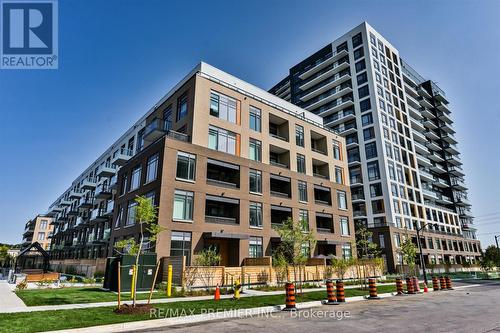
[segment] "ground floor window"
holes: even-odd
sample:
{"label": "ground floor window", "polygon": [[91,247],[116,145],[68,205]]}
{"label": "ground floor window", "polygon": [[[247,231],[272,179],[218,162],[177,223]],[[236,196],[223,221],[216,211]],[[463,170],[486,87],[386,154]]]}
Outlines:
{"label": "ground floor window", "polygon": [[190,265],[191,255],[191,233],[189,232],[172,231],[171,239],[171,243],[170,256],[186,256],[186,265]]}
{"label": "ground floor window", "polygon": [[262,237],[250,237],[249,242],[249,257],[253,258],[262,257],[263,255],[263,242]]}
{"label": "ground floor window", "polygon": [[352,253],[351,246],[350,244],[345,244],[343,245],[342,246],[342,257],[345,259],[350,259],[352,257]]}

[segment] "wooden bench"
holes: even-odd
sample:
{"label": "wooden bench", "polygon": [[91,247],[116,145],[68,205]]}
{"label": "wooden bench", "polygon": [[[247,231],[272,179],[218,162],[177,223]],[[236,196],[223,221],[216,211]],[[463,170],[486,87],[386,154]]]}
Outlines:
{"label": "wooden bench", "polygon": [[55,281],[59,280],[60,274],[58,273],[52,272],[48,272],[50,273],[32,274],[27,274],[26,281],[27,282],[32,282],[51,281]]}

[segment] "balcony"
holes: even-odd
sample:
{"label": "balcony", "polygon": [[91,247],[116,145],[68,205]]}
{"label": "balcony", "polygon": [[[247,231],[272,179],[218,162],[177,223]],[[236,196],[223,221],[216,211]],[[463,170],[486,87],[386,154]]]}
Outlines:
{"label": "balcony", "polygon": [[156,118],[150,123],[145,127],[144,136],[144,140],[148,142],[153,142],[155,141],[166,134],[166,131],[164,127],[163,123],[160,119]]}
{"label": "balcony", "polygon": [[429,167],[433,165],[432,164],[431,161],[427,158],[418,154],[416,154],[417,162],[420,166],[421,165],[425,167]]}
{"label": "balcony", "polygon": [[355,176],[351,176],[350,179],[350,186],[356,186],[363,185],[363,180],[361,175],[357,175]]}
{"label": "balcony", "polygon": [[344,94],[352,92],[352,88],[350,82],[346,82],[351,78],[349,71],[344,71],[344,72],[335,74],[335,75],[313,87],[314,89],[305,95],[300,97],[301,101],[306,102],[312,99],[319,100],[325,99],[325,103],[326,103],[340,97]]}
{"label": "balcony", "polygon": [[424,125],[423,127],[422,122],[411,117],[410,116],[411,127],[416,130],[422,132],[425,130]]}
{"label": "balcony", "polygon": [[448,169],[449,173],[457,177],[463,177],[464,175],[464,174],[461,168],[457,166],[450,166]]}
{"label": "balcony", "polygon": [[433,129],[434,130],[438,128],[436,124],[430,119],[427,118],[426,120],[425,118],[423,124],[425,128],[429,129]]}
{"label": "balcony", "polygon": [[419,169],[419,172],[421,179],[429,182],[433,182],[434,180],[434,178],[432,174],[427,171],[423,169]]}
{"label": "balcony", "polygon": [[447,205],[451,205],[453,204],[452,199],[444,195],[438,193],[436,202],[442,204]]}
{"label": "balcony", "polygon": [[451,184],[454,189],[458,190],[463,191],[467,190],[467,188],[463,179],[457,178],[452,178],[451,180]]}
{"label": "balcony", "polygon": [[114,175],[117,171],[117,167],[116,166],[109,162],[108,162],[104,164],[100,166],[99,166],[97,174],[100,177],[110,177]]}
{"label": "balcony", "polygon": [[457,141],[453,134],[449,133],[447,133],[442,135],[442,139],[450,144],[456,144],[457,142]]}
{"label": "balcony", "polygon": [[316,212],[316,228],[318,233],[332,233],[334,232],[333,223],[333,216],[330,214],[328,214]]}
{"label": "balcony", "polygon": [[115,165],[121,166],[125,164],[133,155],[133,150],[128,149],[124,148],[120,148],[113,156],[111,163]]}
{"label": "balcony", "polygon": [[288,207],[281,206],[275,205],[271,205],[271,224],[275,226],[279,226],[283,224],[287,220],[292,218],[292,209]]}
{"label": "balcony", "polygon": [[75,226],[78,227],[82,227],[85,223],[85,219],[84,221],[83,217],[80,216],[76,218],[76,221]]}
{"label": "balcony", "polygon": [[460,158],[458,155],[446,155],[445,158],[446,158],[446,162],[454,166],[458,166],[462,165],[462,161],[461,163]]}
{"label": "balcony", "polygon": [[435,200],[437,199],[437,195],[434,191],[427,189],[423,188],[422,191],[423,196],[429,199]]}
{"label": "balcony", "polygon": [[448,145],[444,145],[446,151],[451,154],[455,155],[459,154],[459,152],[457,146],[454,144],[446,144]]}
{"label": "balcony", "polygon": [[416,152],[421,154],[425,156],[426,155],[427,155],[429,151],[428,151],[427,147],[420,143],[416,141],[413,142]]}
{"label": "balcony", "polygon": [[430,167],[431,170],[437,173],[442,174],[446,173],[446,171],[443,167],[438,164],[432,164]]}
{"label": "balcony", "polygon": [[323,117],[323,122],[325,126],[329,126],[330,127],[338,125],[341,123],[351,120],[353,120],[356,118],[355,113],[353,109],[346,109],[348,110],[343,110],[331,115],[324,118]]}
{"label": "balcony", "polygon": [[356,123],[354,120],[353,122],[347,123],[345,123],[333,128],[336,131],[341,135],[344,136],[346,136],[350,134],[357,133],[357,130]]}
{"label": "balcony", "polygon": [[93,177],[88,177],[90,178],[87,178],[82,181],[81,188],[85,190],[94,190],[97,184],[97,178]]}
{"label": "balcony", "polygon": [[269,118],[269,135],[273,138],[278,139],[282,141],[289,142],[289,124],[287,120],[276,116],[270,113]]}
{"label": "balcony", "polygon": [[419,95],[427,98],[431,98],[432,97],[422,86],[418,86],[417,91]]}
{"label": "balcony", "polygon": [[429,109],[433,108],[433,106],[426,98],[422,97],[421,96],[418,100],[420,104],[421,105],[426,108],[430,108]]}
{"label": "balcony", "polygon": [[413,138],[417,141],[421,143],[426,143],[427,141],[426,137],[420,132],[416,131],[417,130],[412,130],[413,136]]}
{"label": "balcony", "polygon": [[78,189],[74,189],[70,191],[69,196],[70,199],[78,199],[82,197],[84,193],[83,190]]}
{"label": "balcony", "polygon": [[114,205],[114,201],[111,200],[107,202],[107,204],[104,215],[108,216],[112,216],[113,214]]}
{"label": "balcony", "polygon": [[269,146],[270,151],[269,152],[269,156],[270,164],[274,166],[282,167],[283,168],[290,169],[290,153],[287,149],[272,145]]}
{"label": "balcony", "polygon": [[240,166],[212,159],[208,159],[207,164],[207,184],[224,187],[231,188],[240,188]]}
{"label": "balcony", "polygon": [[329,168],[329,164],[323,160],[318,160],[313,158],[312,160],[313,168],[313,176],[324,179],[328,180],[330,179]]}
{"label": "balcony", "polygon": [[274,174],[270,174],[270,192],[271,196],[283,198],[291,198],[292,194],[291,187],[291,182],[290,178]]}
{"label": "balcony", "polygon": [[366,210],[355,210],[354,209],[353,214],[354,219],[363,219],[367,217]]}
{"label": "balcony", "polygon": [[351,200],[353,204],[356,203],[360,203],[365,201],[365,198],[364,193],[362,190],[358,192],[351,192]]}
{"label": "balcony", "polygon": [[439,162],[440,163],[444,162],[444,160],[439,154],[435,152],[430,152],[432,153],[428,154],[428,158],[435,162]]}
{"label": "balcony", "polygon": [[439,137],[434,131],[430,130],[426,130],[424,133],[425,136],[429,139],[434,140],[438,140],[439,138]]}
{"label": "balcony", "polygon": [[327,140],[326,136],[320,134],[313,131],[311,131],[311,150],[314,152],[324,155],[328,155],[328,151]]}
{"label": "balcony", "polygon": [[49,212],[50,213],[54,214],[59,213],[64,209],[62,208],[58,205],[53,205],[55,206],[50,207]]}
{"label": "balcony", "polygon": [[330,188],[315,184],[314,187],[314,195],[315,203],[317,204],[331,206],[332,204],[332,199],[331,192]]}
{"label": "balcony", "polygon": [[437,103],[436,108],[437,106],[437,109],[448,114],[451,113],[451,112],[447,105],[446,105],[442,103]]}
{"label": "balcony", "polygon": [[70,216],[77,216],[79,213],[78,205],[76,204],[72,204],[69,208],[67,212],[67,215]]}
{"label": "balcony", "polygon": [[331,102],[327,105],[323,106],[316,110],[313,109],[321,105],[323,105],[325,100],[321,100],[306,108],[306,109],[310,111],[312,110],[319,116],[324,117],[341,110],[350,107],[354,105],[353,98],[350,96],[339,98]]}
{"label": "balcony", "polygon": [[104,210],[100,209],[95,209],[91,211],[90,220],[90,222],[103,222],[108,220],[108,219],[105,214]]}
{"label": "balcony", "polygon": [[61,199],[60,204],[62,206],[70,206],[72,204],[72,200],[65,199]]}
{"label": "balcony", "polygon": [[316,63],[310,68],[300,75],[299,76],[300,79],[303,80],[318,72],[322,69],[333,63],[344,56],[348,55],[348,54],[347,50],[343,49],[342,50],[333,52],[320,59],[318,59]]}
{"label": "balcony", "polygon": [[80,211],[83,211],[92,208],[94,202],[92,197],[82,197],[79,202],[79,206],[78,207]]}
{"label": "balcony", "polygon": [[428,141],[426,145],[428,148],[434,151],[440,151],[441,149],[439,145],[434,141]]}
{"label": "balcony", "polygon": [[107,200],[111,198],[112,196],[112,191],[106,183],[102,184],[100,184],[96,189],[94,195],[96,202],[99,202],[103,200]]}
{"label": "balcony", "polygon": [[435,178],[433,182],[433,186],[434,185],[441,188],[447,188],[449,186],[447,182],[444,180],[440,178]]}
{"label": "balcony", "polygon": [[460,206],[465,206],[463,207],[471,206],[471,204],[469,200],[465,197],[460,197],[456,198],[456,204]]}
{"label": "balcony", "polygon": [[235,199],[210,195],[206,195],[205,214],[205,222],[209,223],[226,224],[235,225],[239,224],[239,216],[240,204],[238,199]]}
{"label": "balcony", "polygon": [[418,109],[420,108],[420,103],[414,98],[411,95],[407,94],[406,97],[407,103],[412,107]]}

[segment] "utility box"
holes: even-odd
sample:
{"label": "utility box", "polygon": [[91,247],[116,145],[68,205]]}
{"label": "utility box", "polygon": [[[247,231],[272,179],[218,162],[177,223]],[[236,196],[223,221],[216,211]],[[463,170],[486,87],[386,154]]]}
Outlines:
{"label": "utility box", "polygon": [[[136,257],[131,255],[122,255],[120,256],[107,258],[104,284],[104,288],[117,292],[118,290],[118,263],[120,263],[120,272],[121,292],[130,292],[132,284],[133,265],[135,265]],[[137,291],[145,291],[150,290],[153,282],[157,264],[156,253],[148,253],[140,255],[137,273]]]}

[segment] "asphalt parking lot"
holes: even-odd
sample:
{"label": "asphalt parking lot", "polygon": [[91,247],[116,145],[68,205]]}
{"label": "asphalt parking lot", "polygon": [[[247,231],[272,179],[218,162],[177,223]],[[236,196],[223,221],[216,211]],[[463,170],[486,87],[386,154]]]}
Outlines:
{"label": "asphalt parking lot", "polygon": [[470,287],[451,291],[433,292],[421,295],[412,295],[344,304],[336,306],[325,306],[299,311],[293,314],[283,312],[271,315],[209,322],[192,325],[186,325],[153,330],[157,332],[226,332],[230,333],[245,332],[273,332],[294,333],[339,331],[352,332],[376,332],[380,331],[407,332],[500,332],[500,282],[479,282],[475,281],[468,283],[459,283]]}

